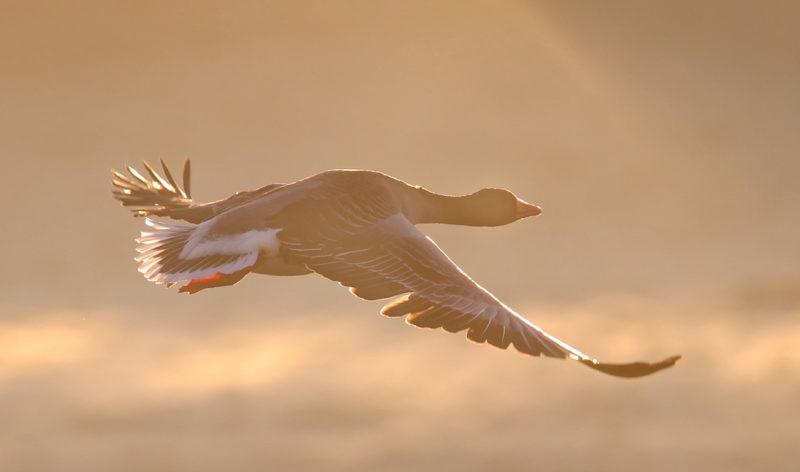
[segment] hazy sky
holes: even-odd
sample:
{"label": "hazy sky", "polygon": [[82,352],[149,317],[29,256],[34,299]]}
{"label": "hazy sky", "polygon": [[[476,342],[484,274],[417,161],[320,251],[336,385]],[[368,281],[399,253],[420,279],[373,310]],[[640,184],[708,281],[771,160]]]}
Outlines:
{"label": "hazy sky", "polygon": [[[793,470],[797,444],[800,283],[800,132],[800,3],[788,1],[314,1],[193,2],[2,1],[0,20],[0,142],[3,269],[0,273],[0,412],[0,467],[4,470],[118,470],[120,457],[134,470],[218,470],[225,465],[277,470],[436,469],[445,461],[464,470],[484,470],[489,465],[520,469],[533,463],[605,470]],[[109,170],[144,159],[180,165],[184,157],[193,158],[195,198],[207,201],[272,182],[287,182],[330,168],[371,168],[443,193],[468,193],[485,186],[504,187],[545,208],[542,216],[501,228],[424,227],[446,252],[482,285],[556,335],[610,361],[686,354],[677,368],[638,383],[621,383],[581,368],[475,346],[453,336],[417,331],[374,315],[380,304],[357,301],[346,290],[318,277],[287,278],[249,277],[235,286],[186,297],[150,284],[136,270],[133,239],[142,225],[110,198]]]}
{"label": "hazy sky", "polygon": [[139,226],[109,199],[108,169],[144,159],[195,160],[195,196],[210,200],[275,181],[290,181],[328,168],[357,167],[376,169],[441,192],[467,193],[483,186],[504,186],[545,207],[542,218],[495,230],[431,227],[430,232],[455,260],[482,282],[522,300],[579,298],[609,291],[663,294],[735,290],[741,285],[797,279],[800,259],[797,186],[800,106],[798,10],[793,2],[691,2],[642,5],[638,2],[302,2],[276,1],[228,3],[138,2],[112,8],[104,2],[5,3],[0,25],[0,153],[4,164],[3,195],[5,267],[0,279],[8,302],[84,305],[150,295],[155,291],[135,272],[131,239]]}

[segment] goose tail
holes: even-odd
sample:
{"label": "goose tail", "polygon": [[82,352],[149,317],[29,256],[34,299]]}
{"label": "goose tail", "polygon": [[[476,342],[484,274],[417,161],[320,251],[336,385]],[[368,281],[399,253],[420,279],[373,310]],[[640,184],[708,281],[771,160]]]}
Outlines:
{"label": "goose tail", "polygon": [[235,246],[222,244],[217,241],[209,242],[203,239],[208,227],[204,224],[168,223],[155,221],[147,217],[144,222],[148,227],[136,240],[138,244],[136,251],[140,254],[135,258],[139,263],[139,270],[147,280],[167,287],[180,282],[190,282],[180,291],[194,293],[200,289],[233,284],[248,273],[259,257],[259,248],[245,247],[240,249]]}

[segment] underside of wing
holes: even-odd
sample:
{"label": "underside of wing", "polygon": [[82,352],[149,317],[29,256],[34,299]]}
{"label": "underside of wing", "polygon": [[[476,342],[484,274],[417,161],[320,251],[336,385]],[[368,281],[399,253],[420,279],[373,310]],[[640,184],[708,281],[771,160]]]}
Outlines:
{"label": "underside of wing", "polygon": [[503,349],[512,345],[521,352],[531,355],[574,359],[593,369],[618,377],[636,377],[650,374],[673,365],[678,357],[672,357],[656,363],[606,364],[592,358],[550,335],[505,305],[460,270],[438,247],[434,242],[419,231],[401,214],[381,215],[379,211],[368,207],[349,220],[329,218],[330,224],[314,238],[304,235],[281,234],[284,250],[312,270],[351,289],[354,294],[364,299],[379,299],[406,294],[384,306],[381,313],[390,317],[406,317],[407,323],[424,328],[441,328],[450,332],[466,331],[468,339],[481,343],[485,342]]}
{"label": "underside of wing", "polygon": [[380,311],[383,315],[394,317],[405,316],[408,323],[421,328],[440,328],[453,333],[468,329],[466,338],[479,343],[486,342],[502,349],[512,345],[520,352],[535,356],[544,355],[549,357],[574,359],[591,368],[610,375],[620,377],[641,377],[672,366],[681,356],[673,356],[656,363],[639,362],[618,364],[604,363],[590,357],[550,335],[524,318],[506,307],[500,308],[486,306],[477,308],[462,304],[461,307],[435,303],[415,293],[411,293],[389,303]]}

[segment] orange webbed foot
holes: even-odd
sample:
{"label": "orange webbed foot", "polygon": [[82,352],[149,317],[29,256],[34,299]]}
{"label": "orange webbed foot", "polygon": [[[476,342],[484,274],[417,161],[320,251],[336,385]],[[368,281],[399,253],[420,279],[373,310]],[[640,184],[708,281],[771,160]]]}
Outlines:
{"label": "orange webbed foot", "polygon": [[210,288],[232,285],[240,280],[249,272],[249,268],[230,274],[216,273],[206,277],[190,280],[186,285],[182,286],[179,290],[180,293],[184,293],[193,294],[205,289]]}

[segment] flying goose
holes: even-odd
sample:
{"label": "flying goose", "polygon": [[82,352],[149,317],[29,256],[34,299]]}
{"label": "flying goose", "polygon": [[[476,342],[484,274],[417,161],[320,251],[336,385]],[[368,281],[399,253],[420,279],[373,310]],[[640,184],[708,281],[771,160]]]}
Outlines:
{"label": "flying goose", "polygon": [[[271,184],[253,191],[238,192],[225,200],[202,204],[195,203],[190,194],[190,162],[184,164],[183,187],[179,186],[162,160],[163,177],[145,162],[146,175],[128,165],[128,175],[113,171],[113,197],[144,219],[148,227],[137,240],[139,270],[148,280],[166,286],[186,282],[178,291],[192,294],[208,288],[233,285],[249,273],[289,276],[316,273],[350,288],[351,293],[363,299],[374,300],[400,296],[383,307],[380,314],[390,317],[405,317],[407,323],[423,328],[442,328],[452,333],[467,330],[467,338],[478,343],[486,342],[505,350],[510,344],[526,355],[573,359],[593,369],[618,377],[641,377],[672,366],[681,356],[673,356],[656,363],[609,364],[595,360],[547,333],[510,308],[465,274],[435,243],[414,225],[426,223],[440,223],[473,226],[499,226],[542,213],[540,208],[503,189],[486,188],[465,196],[442,195],[371,170],[331,170],[288,184]],[[151,217],[167,217],[183,223],[156,221]]]}

